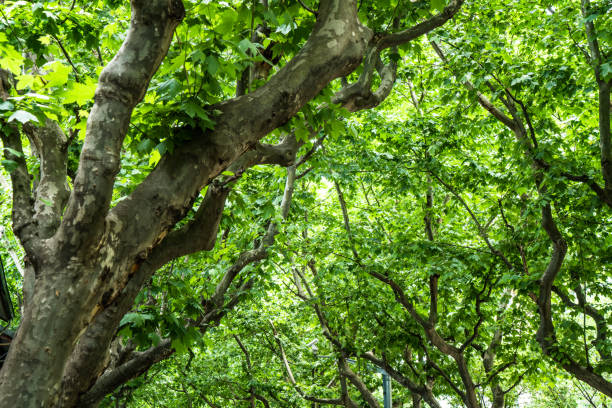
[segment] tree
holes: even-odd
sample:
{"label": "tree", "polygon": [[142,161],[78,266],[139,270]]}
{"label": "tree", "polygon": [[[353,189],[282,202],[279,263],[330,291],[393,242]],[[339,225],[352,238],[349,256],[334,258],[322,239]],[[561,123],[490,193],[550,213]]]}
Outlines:
{"label": "tree", "polygon": [[[362,4],[349,0],[322,0],[316,10],[286,7],[284,2],[220,5],[229,17],[222,22],[228,31],[238,20],[250,29],[251,36],[238,43],[235,52],[226,49],[215,56],[191,53],[189,67],[206,60],[207,73],[190,79],[183,50],[170,49],[180,22],[196,27],[209,23],[208,4],[188,3],[187,12],[181,0],[131,1],[131,20],[120,47],[94,81],[95,67],[82,72],[81,64],[106,58],[88,27],[95,27],[95,22],[77,17],[74,1],[69,8],[60,2],[40,3],[2,2],[9,16],[2,16],[12,35],[2,34],[2,122],[5,163],[10,169],[13,196],[12,227],[25,251],[24,302],[19,329],[0,373],[0,404],[19,406],[96,406],[102,395],[83,398],[106,378],[100,374],[107,367],[109,347],[123,316],[129,311],[140,288],[160,268],[178,257],[210,248],[216,238],[219,220],[228,193],[222,178],[235,176],[256,163],[279,162],[290,164],[307,128],[316,134],[333,102],[353,111],[378,105],[387,95],[395,80],[396,60],[392,50],[446,23],[459,9],[464,1],[432,2],[437,14],[431,16],[429,3],[395,11],[375,2]],[[161,133],[166,141],[157,151],[162,155],[155,167],[119,201],[114,200],[115,185],[121,167],[127,135],[135,115],[148,128],[139,145],[144,151]],[[266,74],[254,68],[274,62],[265,57],[265,32],[275,25],[281,32],[288,27],[273,21],[276,12],[299,13],[300,24],[293,42],[274,51],[288,60],[265,82]],[[223,74],[225,86],[237,80],[248,93],[209,104],[200,92],[224,94],[220,81],[203,80],[216,74],[219,57],[231,58],[237,54],[254,60],[253,68]],[[115,369],[131,373],[120,380],[126,381],[172,351],[165,340],[154,348],[134,354]],[[278,145],[261,144],[260,139],[289,122],[294,127]],[[364,65],[357,81],[334,92],[327,86],[335,79],[345,76]],[[116,2],[101,2],[97,4],[104,21],[119,15]],[[78,155],[78,169],[74,170],[71,151],[84,124],[87,115],[85,135]],[[35,178],[25,155],[22,137],[26,137],[39,165]],[[152,79],[169,52],[176,67],[165,67],[166,83]],[[73,60],[63,42],[83,40],[87,47]],[[182,76],[188,89],[180,103],[175,103],[177,81],[169,73]],[[98,82],[90,111],[80,108],[92,84]],[[215,37],[193,47],[225,48]],[[60,106],[73,104],[72,121],[65,129],[58,125],[71,114]],[[150,84],[155,83],[158,99],[146,99]],[[196,201],[200,203],[189,223],[182,223]],[[207,302],[209,313],[223,304],[223,290],[220,302]],[[46,94],[60,98],[57,103],[42,104]],[[372,92],[374,72],[380,75],[380,86]],[[21,22],[31,33],[17,33],[16,22]],[[67,94],[61,89],[69,75],[73,78]],[[231,176],[221,173],[242,159]],[[311,106],[306,105],[324,90],[323,97]],[[49,55],[52,41],[58,55]],[[197,197],[209,185],[203,200]],[[296,24],[289,13],[288,26]]]}

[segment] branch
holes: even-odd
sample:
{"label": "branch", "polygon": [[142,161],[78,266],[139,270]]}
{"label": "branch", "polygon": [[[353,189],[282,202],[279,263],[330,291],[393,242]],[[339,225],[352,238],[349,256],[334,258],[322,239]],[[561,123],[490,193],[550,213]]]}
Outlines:
{"label": "branch", "polygon": [[596,308],[586,303],[586,299],[579,285],[574,290],[578,299],[578,304],[571,301],[568,295],[554,285],[551,290],[556,294],[557,294],[563,303],[574,310],[585,314],[591,317],[594,321],[596,325],[596,333],[595,346],[602,359],[608,359],[612,358],[606,348],[602,347],[606,341],[608,332],[606,319]]}
{"label": "branch", "polygon": [[440,408],[442,407],[433,394],[430,388],[426,386],[420,386],[393,368],[386,360],[380,359],[370,352],[366,352],[360,356],[384,370],[396,381],[411,392],[418,395],[426,401],[431,408]]}
{"label": "branch", "polygon": [[316,16],[318,14],[314,10],[304,4],[303,0],[298,0],[299,4],[306,10]]}
{"label": "branch", "polygon": [[166,339],[161,341],[159,345],[151,348],[146,351],[134,353],[134,357],[127,362],[102,375],[91,389],[81,396],[78,407],[93,407],[107,395],[117,388],[117,387],[131,379],[136,377],[147,371],[152,365],[169,357],[174,351],[171,345],[171,339]]}
{"label": "branch", "polygon": [[238,173],[256,165],[263,164],[273,164],[287,167],[295,163],[296,154],[298,149],[302,144],[297,141],[293,132],[285,136],[285,137],[280,143],[275,145],[260,143],[256,143],[253,149],[248,151],[243,154],[226,169],[234,173]]}
{"label": "branch", "polygon": [[383,33],[377,43],[378,49],[383,49],[395,46],[398,46],[411,41],[441,26],[453,17],[459,10],[464,2],[464,0],[451,0],[451,2],[445,7],[441,13],[418,24],[408,29],[398,32],[385,35]]}
{"label": "branch", "polygon": [[596,78],[598,82],[601,81],[600,65],[603,63],[599,44],[595,27],[593,21],[586,20],[589,15],[590,9],[590,0],[581,0],[581,9],[582,15],[585,20],[585,30],[590,53],[590,61],[593,67]]}
{"label": "branch", "polygon": [[602,173],[605,183],[605,190],[611,201],[612,199],[612,145],[610,115],[611,104],[610,97],[610,89],[612,85],[612,79],[606,81],[602,76],[601,71],[601,66],[605,61],[602,55],[594,22],[587,19],[590,11],[590,0],[581,0],[581,8],[583,16],[585,19],[585,29],[591,57],[591,63],[598,86],[599,90],[598,94],[599,98],[599,119],[600,149]]}
{"label": "branch", "polygon": [[357,389],[370,408],[380,408],[380,405],[377,400],[360,377],[354,372],[349,367],[345,358],[341,357],[339,360],[340,364],[339,364],[341,372]]}
{"label": "branch", "polygon": [[23,151],[21,139],[18,130],[16,126],[3,124],[3,130],[0,134],[4,148],[4,158],[17,164],[15,168],[10,174],[12,188],[12,218],[13,230],[15,234],[19,239],[29,257],[36,261],[38,241],[38,230],[34,220],[34,199],[32,195],[31,184],[31,177],[28,171]]}
{"label": "branch", "polygon": [[[463,84],[467,89],[476,93],[477,99],[479,104],[493,116],[513,132],[517,132],[517,123],[498,108],[485,96],[481,92],[477,90],[473,83],[466,79]],[[448,60],[439,45],[434,41],[430,41],[431,46],[439,57],[450,70],[455,78],[459,78],[458,73],[454,72]]]}
{"label": "branch", "polygon": [[[375,45],[370,45],[367,51],[364,59],[363,70],[357,82],[343,86],[332,98],[332,103],[339,104],[349,111],[353,112],[366,109],[370,109],[379,105],[390,93],[396,80],[397,70],[397,64],[395,60],[391,60],[389,64],[383,66],[380,56],[381,50]],[[374,76],[374,70],[377,70],[380,76],[380,83],[376,91],[372,91],[372,87]]]}
{"label": "branch", "polygon": [[513,266],[503,253],[493,246],[490,241],[487,233],[485,228],[481,224],[478,220],[474,213],[465,201],[455,190],[451,185],[447,183],[443,180],[435,173],[430,171],[430,172],[438,182],[444,186],[461,204],[466,210],[469,214],[476,226],[478,231],[479,235],[486,244],[489,249],[491,253],[500,258],[509,270],[513,270],[515,268]]}
{"label": "branch", "polygon": [[[308,160],[309,160],[316,151],[322,146],[323,142],[327,136],[327,134],[324,134],[316,140],[313,145],[311,149],[300,158],[295,164],[296,168],[298,168]],[[298,178],[302,177],[303,176],[298,176]],[[310,170],[305,170],[308,171]]]}
{"label": "branch", "polygon": [[[377,106],[388,97],[395,83],[397,72],[397,63],[394,57],[388,65],[383,65],[380,56],[382,50],[389,48],[396,54],[396,47],[411,41],[443,25],[457,13],[465,0],[452,0],[450,4],[439,14],[406,30],[390,34],[377,33],[369,45],[365,54],[362,73],[356,83],[350,84],[343,84],[341,90],[337,92],[332,101],[352,112],[365,109],[370,109]],[[372,91],[372,87],[375,69],[380,77],[380,84],[376,91]],[[393,23],[394,28],[400,23],[397,17]]]}
{"label": "branch", "polygon": [[233,336],[245,356],[248,372],[250,376],[252,369],[250,355],[247,349],[242,342],[238,336],[239,335],[233,334]]}
{"label": "branch", "polygon": [[120,50],[112,61],[104,68],[100,76],[94,99],[95,103],[89,115],[86,135],[80,158],[79,168],[74,181],[74,187],[57,235],[57,241],[74,252],[88,245],[95,245],[104,228],[104,218],[109,208],[115,177],[119,169],[121,149],[129,124],[132,111],[144,96],[150,80],[166,54],[176,28],[184,16],[185,12],[182,2],[177,0],[158,0],[154,1],[134,0],[132,4],[132,17],[129,30]]}
{"label": "branch", "polygon": [[[143,283],[150,279],[154,272],[172,259],[197,251],[212,249],[216,238],[221,215],[229,190],[211,185],[194,218],[191,222],[178,230],[171,232],[161,244],[154,248],[151,254],[131,276],[127,284],[115,298],[102,312],[98,313],[81,338],[65,370],[63,382],[62,401],[71,401],[78,393],[86,391],[92,380],[106,366],[108,350],[98,345],[109,344],[124,314],[132,308],[133,302]],[[213,294],[209,299],[203,301],[205,312],[194,323],[203,331],[219,320],[240,301],[241,295],[252,287],[253,283],[251,279],[244,281],[234,296],[226,304],[225,296],[235,279],[246,266],[264,259],[267,255],[267,248],[273,243],[277,228],[272,222],[257,248],[242,252],[235,262],[225,273],[217,285]],[[290,167],[280,210],[284,219],[288,215],[295,178],[295,168]],[[83,373],[90,373],[89,377]]]}
{"label": "branch", "polygon": [[283,365],[287,374],[288,379],[291,384],[302,398],[309,401],[322,404],[337,405],[343,405],[344,403],[341,398],[333,399],[328,399],[320,398],[308,395],[304,393],[297,383],[294,376],[283,346],[278,335],[278,333],[271,319],[268,323],[272,326],[273,334],[279,348]]}
{"label": "branch", "polygon": [[338,195],[339,202],[341,207],[343,218],[344,226],[347,233],[351,249],[354,257],[357,263],[361,265],[361,259],[356,249],[352,233],[351,231],[347,208],[343,193],[337,181],[334,181],[334,185]]}
{"label": "branch", "polygon": [[23,124],[23,130],[26,134],[40,163],[40,175],[35,194],[34,217],[39,227],[39,237],[43,239],[50,238],[55,232],[60,223],[63,211],[70,192],[67,182],[67,161],[68,139],[57,123],[48,118],[43,125],[39,126],[29,123]]}
{"label": "branch", "polygon": [[[570,180],[584,183],[595,192],[601,201],[612,208],[612,145],[610,141],[610,84],[598,82],[599,88],[599,120],[602,173],[607,186],[603,190],[594,179],[586,175],[573,175],[564,171],[560,174]],[[535,159],[533,147],[537,147],[537,141],[535,137],[535,132],[525,105],[511,94],[508,89],[505,89],[508,98],[500,98],[513,117],[508,116],[490,102],[484,95],[480,93],[470,81],[466,80],[463,84],[466,88],[475,92],[480,105],[510,130],[514,133],[518,140],[522,140],[527,134],[523,124],[517,114],[514,102],[519,105],[527,122],[533,146],[527,145],[529,156],[537,166],[548,170],[552,166],[541,159]],[[438,44],[432,41],[431,44],[442,61],[450,68],[449,62]],[[460,76],[451,69],[454,77]],[[490,89],[495,90],[493,86],[489,84]]]}
{"label": "branch", "polygon": [[193,218],[189,223],[177,230],[170,232],[160,244],[154,249],[146,261],[155,270],[159,268],[172,260],[182,256],[201,251],[208,251],[214,248],[217,237],[218,229],[225,205],[230,189],[212,184],[209,187],[203,200],[199,206]]}
{"label": "branch", "polygon": [[[242,154],[251,148],[268,133],[286,123],[309,101],[334,79],[349,73],[359,65],[367,44],[373,33],[359,22],[354,5],[349,2],[337,0],[325,0],[320,2],[318,19],[310,36],[298,54],[276,73],[268,82],[251,93],[211,106],[216,124],[213,130],[181,129],[192,133],[192,137],[176,148],[173,153],[164,155],[156,167],[134,191],[111,210],[107,218],[117,219],[121,227],[117,233],[118,242],[130,242],[139,237],[138,244],[117,248],[117,257],[136,259],[140,253],[148,251],[168,229],[172,228],[184,215],[193,199],[202,188],[214,179]],[[130,222],[137,216],[147,220],[156,220],[147,224]],[[346,31],[337,34],[335,29],[341,21]]]}
{"label": "branch", "polygon": [[542,209],[542,225],[553,245],[553,251],[548,265],[541,277],[539,285],[540,292],[537,300],[540,323],[536,337],[544,354],[550,357],[572,375],[608,396],[612,396],[612,383],[600,375],[582,366],[566,353],[559,349],[552,319],[551,302],[551,294],[555,278],[560,270],[567,251],[567,244],[557,227],[552,215],[551,206],[547,202]]}

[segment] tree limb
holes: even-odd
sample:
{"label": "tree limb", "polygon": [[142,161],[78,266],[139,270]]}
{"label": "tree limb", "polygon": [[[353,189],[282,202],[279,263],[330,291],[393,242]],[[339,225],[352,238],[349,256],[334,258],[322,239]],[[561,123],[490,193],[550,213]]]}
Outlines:
{"label": "tree limb", "polygon": [[67,159],[68,139],[57,123],[48,118],[43,125],[37,126],[29,122],[23,125],[23,130],[26,134],[34,151],[40,162],[40,174],[35,193],[34,218],[38,225],[40,239],[50,238],[55,232],[61,220],[63,210],[70,192],[67,182]]}

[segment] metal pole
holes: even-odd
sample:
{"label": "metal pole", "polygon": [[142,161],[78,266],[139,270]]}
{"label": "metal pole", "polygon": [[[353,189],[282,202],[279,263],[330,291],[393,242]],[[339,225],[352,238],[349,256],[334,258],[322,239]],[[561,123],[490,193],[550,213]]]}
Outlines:
{"label": "metal pole", "polygon": [[382,377],[383,383],[384,408],[392,408],[392,401],[391,384],[391,380],[388,374],[383,370],[381,370]]}

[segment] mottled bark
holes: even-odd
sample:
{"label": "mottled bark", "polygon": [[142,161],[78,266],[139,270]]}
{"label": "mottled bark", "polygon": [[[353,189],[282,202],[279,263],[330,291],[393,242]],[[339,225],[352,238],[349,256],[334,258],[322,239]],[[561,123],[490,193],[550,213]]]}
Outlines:
{"label": "mottled bark", "polygon": [[[106,244],[112,240],[113,226],[105,219],[119,162],[119,153],[133,107],[143,96],[149,81],[166,53],[175,28],[182,18],[184,11],[180,2],[161,0],[152,2],[132,1],[132,21],[125,41],[120,51],[102,73],[95,98],[95,103],[89,116],[88,128],[79,169],[67,207],[57,230],[53,231],[55,221],[42,223],[40,228],[32,224],[36,208],[32,208],[29,180],[22,170],[15,175],[13,208],[25,215],[30,220],[19,221],[16,232],[34,265],[35,273],[34,291],[30,305],[25,307],[20,326],[0,375],[0,406],[38,407],[57,405],[63,370],[80,334],[101,307],[96,305],[110,301],[102,296],[111,275],[113,252]],[[39,134],[42,145],[40,150],[41,158],[47,161],[46,135]],[[59,179],[49,172],[49,187]],[[38,214],[47,215],[46,211],[39,209]],[[42,195],[52,193],[47,188]],[[24,286],[30,284],[28,275]],[[51,155],[48,160],[57,159]],[[52,235],[52,239],[42,240]]]}
{"label": "mottled bark", "polygon": [[[118,53],[102,72],[88,119],[86,136],[74,185],[65,207],[65,137],[54,124],[25,129],[36,147],[44,171],[37,191],[33,192],[23,156],[6,154],[19,165],[12,174],[14,230],[26,250],[30,274],[26,274],[24,287],[33,287],[31,301],[26,303],[21,325],[0,375],[0,405],[26,407],[75,406],[79,394],[83,404],[94,404],[109,388],[99,384],[117,384],[132,377],[115,370],[100,375],[106,364],[108,346],[123,314],[129,309],[138,290],[157,268],[177,256],[211,247],[215,234],[198,232],[217,225],[218,219],[201,206],[193,222],[184,229],[172,231],[177,222],[186,215],[200,191],[248,150],[254,150],[260,161],[290,163],[295,143],[289,139],[277,146],[258,144],[261,138],[285,123],[334,79],[348,74],[358,67],[374,34],[359,22],[355,0],[321,0],[317,14],[317,21],[309,38],[299,53],[263,86],[254,92],[214,105],[216,127],[208,132],[194,131],[190,140],[163,157],[151,174],[125,199],[109,210],[115,177],[119,169],[121,149],[134,107],[143,98],[151,78],[167,53],[175,29],[185,15],[181,0],[132,0],[132,19],[124,42]],[[244,265],[263,258],[277,228],[272,224],[260,247],[243,255],[217,288],[224,293]],[[408,41],[439,25],[436,18],[394,36],[392,42]],[[210,310],[204,321],[213,321],[223,315],[212,306],[218,306],[220,297],[216,295],[209,302]],[[4,145],[21,152],[19,134],[3,135]],[[146,368],[135,360],[130,360],[132,369],[125,368],[124,373],[137,373]],[[49,199],[53,202],[50,208],[40,205]],[[460,5],[462,1],[452,1],[450,8]],[[160,355],[152,352],[136,356]]]}
{"label": "mottled bark", "polygon": [[70,193],[67,181],[67,168],[66,170],[68,141],[64,133],[56,122],[47,119],[46,123],[40,126],[36,126],[30,123],[23,124],[23,129],[28,137],[30,144],[40,163],[39,178],[34,195],[35,199],[34,206],[34,220],[37,225],[39,238],[45,239],[51,237],[59,225],[66,202]]}

